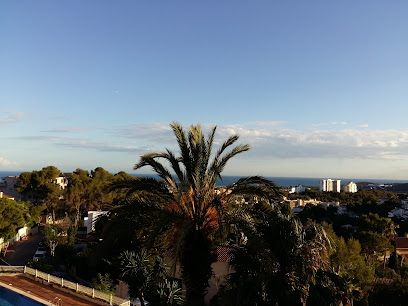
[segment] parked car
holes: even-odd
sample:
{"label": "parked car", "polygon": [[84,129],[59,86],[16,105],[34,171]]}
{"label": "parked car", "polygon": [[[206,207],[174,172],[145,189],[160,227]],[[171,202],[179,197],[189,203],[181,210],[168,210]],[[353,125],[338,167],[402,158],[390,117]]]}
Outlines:
{"label": "parked car", "polygon": [[39,247],[33,257],[33,261],[38,261],[38,259],[43,258],[45,257],[47,253],[46,248],[44,251],[43,247]]}
{"label": "parked car", "polygon": [[46,254],[42,252],[37,253],[37,251],[33,257],[33,261],[37,261],[41,258],[44,258]]}
{"label": "parked car", "polygon": [[39,246],[37,249],[37,251],[47,252],[47,248],[43,246]]}

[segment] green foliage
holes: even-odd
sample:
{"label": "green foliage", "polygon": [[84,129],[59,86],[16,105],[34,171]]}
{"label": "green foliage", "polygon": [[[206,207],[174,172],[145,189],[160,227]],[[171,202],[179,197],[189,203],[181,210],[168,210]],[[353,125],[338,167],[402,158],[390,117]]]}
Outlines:
{"label": "green foliage", "polygon": [[52,274],[54,270],[53,266],[49,264],[45,258],[41,258],[36,261],[32,261],[32,260],[27,263],[27,266],[38,270],[48,274]]}
{"label": "green foliage", "polygon": [[152,279],[151,272],[152,268],[150,260],[150,256],[145,249],[137,253],[125,251],[121,256],[121,275],[128,285],[129,287],[129,294],[131,298],[135,298],[144,299],[144,293],[149,285]]}
{"label": "green foliage", "polygon": [[108,273],[101,275],[103,274],[98,273],[96,277],[92,280],[92,287],[100,291],[110,294],[115,294],[115,285],[113,281]]}
{"label": "green foliage", "polygon": [[169,281],[167,278],[166,267],[161,257],[157,257],[154,261],[152,255],[148,253],[144,248],[140,252],[133,252],[126,251],[122,253],[120,266],[121,272],[121,277],[125,280],[129,287],[129,296],[133,298],[139,298],[143,306],[143,300],[148,299],[151,304],[158,305],[179,305],[183,304],[184,300],[181,294],[181,290],[176,281]]}
{"label": "green foliage", "polygon": [[358,231],[356,234],[356,236],[360,241],[362,248],[363,253],[369,255],[384,255],[385,257],[386,252],[390,252],[394,249],[391,244],[391,239],[393,232],[394,228],[394,224],[391,219],[381,217],[377,214],[369,213],[368,215],[364,215],[358,219]]}
{"label": "green foliage", "polygon": [[16,235],[18,228],[23,227],[30,218],[29,209],[25,203],[21,202],[17,202],[13,200],[6,198],[0,198],[0,237],[4,238],[5,241]]}
{"label": "green foliage", "polygon": [[79,168],[74,171],[69,179],[69,183],[64,192],[64,199],[66,205],[74,217],[74,225],[77,226],[82,217],[83,213],[89,210],[94,210],[109,209],[117,200],[119,197],[124,195],[119,191],[113,191],[109,190],[108,186],[115,182],[119,182],[125,180],[130,180],[133,178],[124,172],[120,172],[114,176],[112,174],[100,167],[98,167],[89,173],[88,171]]}
{"label": "green foliage", "polygon": [[55,251],[56,247],[60,244],[66,244],[68,240],[68,237],[65,229],[58,225],[49,225],[45,227],[44,226],[43,233],[44,235],[48,245],[51,251],[51,255],[55,257]]}
{"label": "green foliage", "polygon": [[160,299],[155,305],[160,305],[164,306],[167,305],[169,306],[184,305],[184,298],[182,294],[182,290],[178,282],[174,280],[173,281],[167,280],[163,282],[160,282],[157,291],[158,295]]}
{"label": "green foliage", "polygon": [[17,181],[16,190],[32,202],[38,204],[46,201],[48,205],[52,205],[58,202],[59,197],[61,194],[61,190],[59,186],[52,181],[60,176],[60,171],[55,167],[53,166],[43,167],[41,171],[25,172],[21,173]]}
{"label": "green foliage", "polygon": [[406,305],[408,298],[408,280],[395,280],[391,282],[381,282],[375,283],[369,295],[368,300],[369,305]]}
{"label": "green foliage", "polygon": [[255,211],[253,217],[258,220],[245,232],[248,238],[248,243],[243,245],[234,252],[234,256],[230,264],[234,272],[228,275],[227,283],[223,285],[216,299],[216,305],[293,305],[312,304],[317,301],[338,301],[342,294],[343,279],[330,269],[328,254],[329,237],[321,227],[313,223],[303,225],[293,217],[284,215],[278,211],[273,211],[266,214]]}
{"label": "green foliage", "polygon": [[32,227],[38,224],[39,222],[39,220],[43,210],[46,208],[45,205],[35,205],[30,202],[20,202],[27,206],[29,210],[29,216],[27,219],[27,224]]}
{"label": "green foliage", "polygon": [[129,295],[133,298],[139,298],[142,302],[145,298],[153,305],[180,305],[184,304],[184,299],[182,295],[182,291],[177,281],[167,279],[167,268],[162,257],[158,256],[155,258],[144,249],[140,251],[138,252],[131,251],[133,252],[126,251],[122,253],[120,267],[122,280],[123,278],[129,286]]}
{"label": "green foliage", "polygon": [[55,213],[61,203],[60,200],[62,193],[61,187],[55,183],[55,179],[59,177],[61,172],[54,166],[43,167],[41,171],[25,172],[21,173],[17,181],[16,188],[17,191],[22,194],[23,198],[29,201],[37,206],[41,205],[45,205],[48,210],[48,213],[51,213],[54,221],[55,221]]}
{"label": "green foliage", "polygon": [[351,238],[346,241],[345,241],[343,237],[337,239],[335,243],[335,251],[331,257],[331,263],[334,269],[342,276],[349,280],[354,284],[363,287],[368,285],[374,280],[375,272],[375,267],[373,263],[369,261],[366,261],[364,257],[361,253],[361,247],[359,241],[355,239]]}

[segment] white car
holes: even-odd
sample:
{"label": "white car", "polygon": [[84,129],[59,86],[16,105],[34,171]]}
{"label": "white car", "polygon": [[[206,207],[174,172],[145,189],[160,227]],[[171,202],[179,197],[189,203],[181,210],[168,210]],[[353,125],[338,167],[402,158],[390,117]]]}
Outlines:
{"label": "white car", "polygon": [[[133,299],[128,298],[129,301],[130,299],[130,304],[133,306],[141,306],[141,302],[140,302],[139,298]],[[150,305],[148,301],[144,301],[144,305],[147,306],[149,306]]]}

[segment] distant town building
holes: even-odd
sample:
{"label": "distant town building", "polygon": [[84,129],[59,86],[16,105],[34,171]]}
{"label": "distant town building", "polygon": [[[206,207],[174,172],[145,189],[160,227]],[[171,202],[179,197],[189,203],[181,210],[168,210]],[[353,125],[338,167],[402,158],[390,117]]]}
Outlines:
{"label": "distant town building", "polygon": [[4,182],[0,183],[0,191],[4,193],[6,195],[17,200],[21,200],[21,194],[20,194],[16,191],[15,186],[17,182],[19,176],[8,176],[2,178]]}
{"label": "distant town building", "polygon": [[305,187],[301,185],[296,185],[298,186],[292,186],[288,188],[289,193],[303,193],[305,191]]}
{"label": "distant town building", "polygon": [[340,192],[341,184],[341,180],[323,179],[321,179],[319,185],[319,190],[323,192],[332,192],[330,191],[336,192]]}
{"label": "distant town building", "polygon": [[14,200],[14,198],[9,196],[5,194],[1,191],[0,192],[0,198],[7,198],[11,200]]}
{"label": "distant town building", "polygon": [[63,174],[60,175],[60,176],[52,180],[53,183],[59,185],[61,189],[62,190],[66,188],[68,184],[68,178]]}
{"label": "distant town building", "polygon": [[344,192],[353,193],[357,192],[358,188],[357,190],[357,184],[353,182],[348,182],[350,183],[344,184],[342,188]]}

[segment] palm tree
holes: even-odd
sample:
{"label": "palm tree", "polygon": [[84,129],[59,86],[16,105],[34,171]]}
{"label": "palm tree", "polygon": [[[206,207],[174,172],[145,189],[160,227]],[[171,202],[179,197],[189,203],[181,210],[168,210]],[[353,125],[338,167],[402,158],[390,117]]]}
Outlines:
{"label": "palm tree", "polygon": [[161,241],[167,241],[172,245],[175,259],[180,265],[182,278],[185,285],[187,302],[191,305],[203,305],[209,279],[212,275],[211,264],[215,261],[214,246],[214,238],[221,232],[231,227],[224,220],[237,220],[234,216],[236,210],[246,203],[267,203],[271,205],[279,193],[274,183],[258,176],[243,178],[239,180],[234,184],[223,189],[216,187],[216,182],[230,159],[235,156],[250,149],[250,145],[237,145],[231,148],[239,138],[237,135],[230,136],[219,148],[213,157],[212,152],[216,127],[213,127],[207,137],[203,136],[201,125],[191,126],[187,133],[179,123],[173,122],[171,127],[177,140],[181,156],[177,156],[169,150],[161,153],[152,153],[143,155],[133,169],[137,170],[147,166],[151,168],[162,180],[143,178],[116,184],[116,188],[128,188],[128,197],[125,204],[112,212],[112,216],[124,215],[128,217],[134,210],[138,211],[139,221],[143,223],[144,228],[153,228],[149,235],[154,238],[161,237]]}
{"label": "palm tree", "polygon": [[342,279],[335,273],[329,265],[327,251],[329,241],[323,229],[318,225],[311,223],[303,225],[293,216],[282,214],[279,209],[264,206],[264,208],[255,207],[247,212],[253,217],[248,220],[247,228],[252,230],[244,230],[248,240],[246,244],[239,247],[233,252],[234,256],[230,263],[233,272],[228,275],[227,283],[223,285],[213,305],[329,305],[335,304],[344,296]]}

